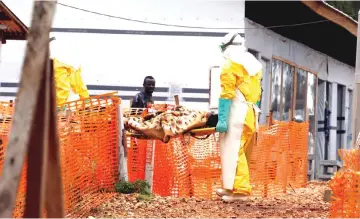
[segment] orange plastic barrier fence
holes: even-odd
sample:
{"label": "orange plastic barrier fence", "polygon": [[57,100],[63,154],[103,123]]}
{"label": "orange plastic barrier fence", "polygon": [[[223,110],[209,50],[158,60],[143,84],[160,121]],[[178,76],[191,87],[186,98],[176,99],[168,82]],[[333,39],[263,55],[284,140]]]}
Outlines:
{"label": "orange plastic barrier fence", "polygon": [[[191,196],[208,199],[212,199],[216,197],[215,190],[221,186],[220,178],[221,174],[219,136],[216,134],[204,140],[187,137],[180,137],[174,138],[167,144],[157,140],[142,140],[134,138],[128,138],[129,145],[128,154],[129,181],[134,181],[137,179],[145,180],[145,165],[149,164],[153,161],[153,193],[163,196],[167,196],[186,197]],[[308,164],[308,123],[284,122],[276,122],[273,126],[269,127],[263,126],[259,130],[256,144],[252,151],[250,161],[250,172],[251,182],[253,186],[253,195],[264,196],[275,195],[287,191],[290,186],[294,188],[305,187],[307,182]]]}
{"label": "orange plastic barrier fence", "polygon": [[[112,196],[108,191],[114,191],[114,185],[119,179],[119,159],[118,150],[119,141],[118,137],[119,131],[119,114],[118,108],[120,99],[115,96],[107,94],[90,98],[90,103],[85,103],[81,101],[74,101],[62,106],[62,111],[58,113],[58,126],[60,145],[60,151],[62,175],[65,200],[65,206],[66,214],[71,217],[80,217]],[[0,105],[0,135],[2,143],[0,147],[0,168],[2,171],[2,166],[12,119],[13,109],[8,103],[2,102]],[[24,201],[26,186],[26,163],[23,171],[18,193],[15,210],[13,216],[16,217],[22,217],[24,206]]]}
{"label": "orange plastic barrier fence", "polygon": [[340,149],[339,154],[344,162],[343,168],[339,171],[335,173],[332,179],[329,183],[330,188],[331,188],[333,193],[331,201],[330,210],[330,218],[360,218],[360,149],[354,149],[348,150]]}

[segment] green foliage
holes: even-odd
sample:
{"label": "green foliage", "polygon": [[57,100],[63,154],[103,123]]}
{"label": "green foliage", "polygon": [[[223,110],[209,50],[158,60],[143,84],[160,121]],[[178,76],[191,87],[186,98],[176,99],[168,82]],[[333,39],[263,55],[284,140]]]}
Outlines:
{"label": "green foliage", "polygon": [[147,196],[151,195],[150,186],[146,181],[140,180],[136,180],[134,183],[130,182],[123,181],[119,181],[115,186],[115,189],[117,192],[125,194],[138,193],[142,195],[147,195]]}
{"label": "green foliage", "polygon": [[325,2],[336,8],[340,10],[346,14],[350,16],[354,19],[357,20],[357,15],[360,8],[360,5],[358,1],[327,1]]}
{"label": "green foliage", "polygon": [[124,181],[120,181],[116,183],[115,188],[116,192],[122,193],[125,194],[130,194],[135,192],[135,185],[134,187],[133,183],[128,182]]}
{"label": "green foliage", "polygon": [[146,181],[138,180],[136,180],[134,184],[134,186],[136,190],[136,192],[142,195],[151,195],[150,186]]}
{"label": "green foliage", "polygon": [[150,202],[152,197],[151,195],[147,195],[139,194],[136,199],[138,200],[136,201],[145,201]]}

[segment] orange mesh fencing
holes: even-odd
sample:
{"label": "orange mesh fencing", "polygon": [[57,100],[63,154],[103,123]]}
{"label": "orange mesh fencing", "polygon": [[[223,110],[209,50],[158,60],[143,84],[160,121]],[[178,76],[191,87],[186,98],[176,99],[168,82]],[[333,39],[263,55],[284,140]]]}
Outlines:
{"label": "orange mesh fencing", "polygon": [[130,182],[134,182],[139,179],[140,180],[144,180],[145,178],[145,171],[146,157],[147,141],[143,141],[133,138],[128,138],[127,140],[127,144],[131,149],[132,150],[128,150],[128,160],[127,164],[128,170],[128,179]]}
{"label": "orange mesh fencing", "polygon": [[213,199],[217,197],[215,190],[221,188],[221,183],[220,178],[221,174],[220,155],[219,135],[217,134],[203,140],[195,139],[193,138],[189,149],[190,159],[191,182],[193,193],[191,194],[195,197],[198,197],[206,199]]}
{"label": "orange mesh fencing", "polygon": [[189,177],[190,173],[190,167],[186,144],[183,139],[179,138],[175,138],[170,141],[172,142],[167,144],[160,141],[155,141],[153,182],[153,192],[160,195],[164,196],[187,197],[191,194]]}
{"label": "orange mesh fencing", "polygon": [[308,163],[308,123],[286,122],[277,122],[270,128],[265,126],[261,127],[258,133],[257,142],[253,149],[250,162],[250,178],[253,185],[253,194],[264,196],[274,195],[282,192],[286,192],[289,186],[297,188],[306,186],[307,181]]}
{"label": "orange mesh fencing", "polygon": [[[63,109],[58,113],[58,129],[60,145],[60,153],[62,177],[65,201],[65,208],[67,216],[76,217],[80,217],[87,213],[106,199],[110,198],[114,194],[109,192],[114,191],[114,185],[119,179],[119,110],[118,110],[120,99],[112,94],[106,94],[86,99],[90,102],[77,101],[69,102],[60,107]],[[2,102],[0,105],[0,115],[8,117],[7,123],[1,119],[0,129],[2,144],[0,147],[0,170],[2,168],[11,122],[11,117],[13,113],[13,107],[9,107],[8,103]],[[15,210],[13,216],[16,217],[22,217],[24,206],[24,200],[26,189],[26,168],[27,164],[25,163],[19,187]]]}
{"label": "orange mesh fencing", "polygon": [[290,185],[295,188],[301,188],[306,187],[308,180],[308,149],[309,123],[299,123],[293,122],[289,124],[290,128],[289,135],[289,146],[287,151],[289,156],[287,160],[288,164],[287,165],[288,169],[287,170],[287,180]]}
{"label": "orange mesh fencing", "polygon": [[[154,144],[153,173],[152,183],[153,189],[153,193],[163,196],[167,196],[186,197],[191,196],[208,199],[216,198],[215,190],[221,186],[221,173],[219,135],[215,134],[205,139],[199,139],[191,138],[186,136],[173,138],[170,142],[166,144],[158,140],[152,140],[136,139],[132,137],[127,140],[132,143],[128,149],[128,168],[129,180],[134,181],[137,179],[145,179],[145,165],[151,163],[151,150],[147,149],[149,143]],[[275,195],[287,191],[288,187],[296,188],[306,186],[307,181],[308,163],[308,123],[286,122],[276,122],[273,126],[269,127],[265,126],[260,127],[249,163],[250,176],[253,187],[253,195],[262,196]]]}
{"label": "orange mesh fencing", "polygon": [[340,149],[339,154],[344,162],[343,168],[339,171],[335,173],[332,179],[329,183],[329,185],[333,192],[330,207],[330,218],[360,218],[360,149],[352,149],[350,150]]}

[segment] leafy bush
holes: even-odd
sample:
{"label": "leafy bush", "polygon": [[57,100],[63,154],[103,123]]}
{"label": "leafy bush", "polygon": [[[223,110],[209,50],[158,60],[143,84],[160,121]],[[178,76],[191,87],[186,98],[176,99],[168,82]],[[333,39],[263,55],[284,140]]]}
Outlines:
{"label": "leafy bush", "polygon": [[125,194],[130,194],[135,192],[135,187],[133,183],[124,181],[120,181],[116,183],[115,188],[116,192],[122,193]]}
{"label": "leafy bush", "polygon": [[151,195],[150,186],[146,181],[140,180],[136,180],[134,183],[125,181],[120,181],[115,185],[115,189],[117,192],[125,194],[138,193],[142,195]]}

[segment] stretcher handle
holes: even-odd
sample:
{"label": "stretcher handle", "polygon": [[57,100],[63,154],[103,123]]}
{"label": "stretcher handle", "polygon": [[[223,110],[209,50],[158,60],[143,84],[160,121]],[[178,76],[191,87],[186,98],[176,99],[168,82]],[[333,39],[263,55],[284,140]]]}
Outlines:
{"label": "stretcher handle", "polygon": [[195,133],[191,133],[191,137],[192,137],[199,140],[205,140],[211,136],[212,134],[207,135],[204,137],[197,137]]}
{"label": "stretcher handle", "polygon": [[175,103],[175,105],[176,107],[180,105],[179,98],[179,96],[178,95],[174,95]]}

